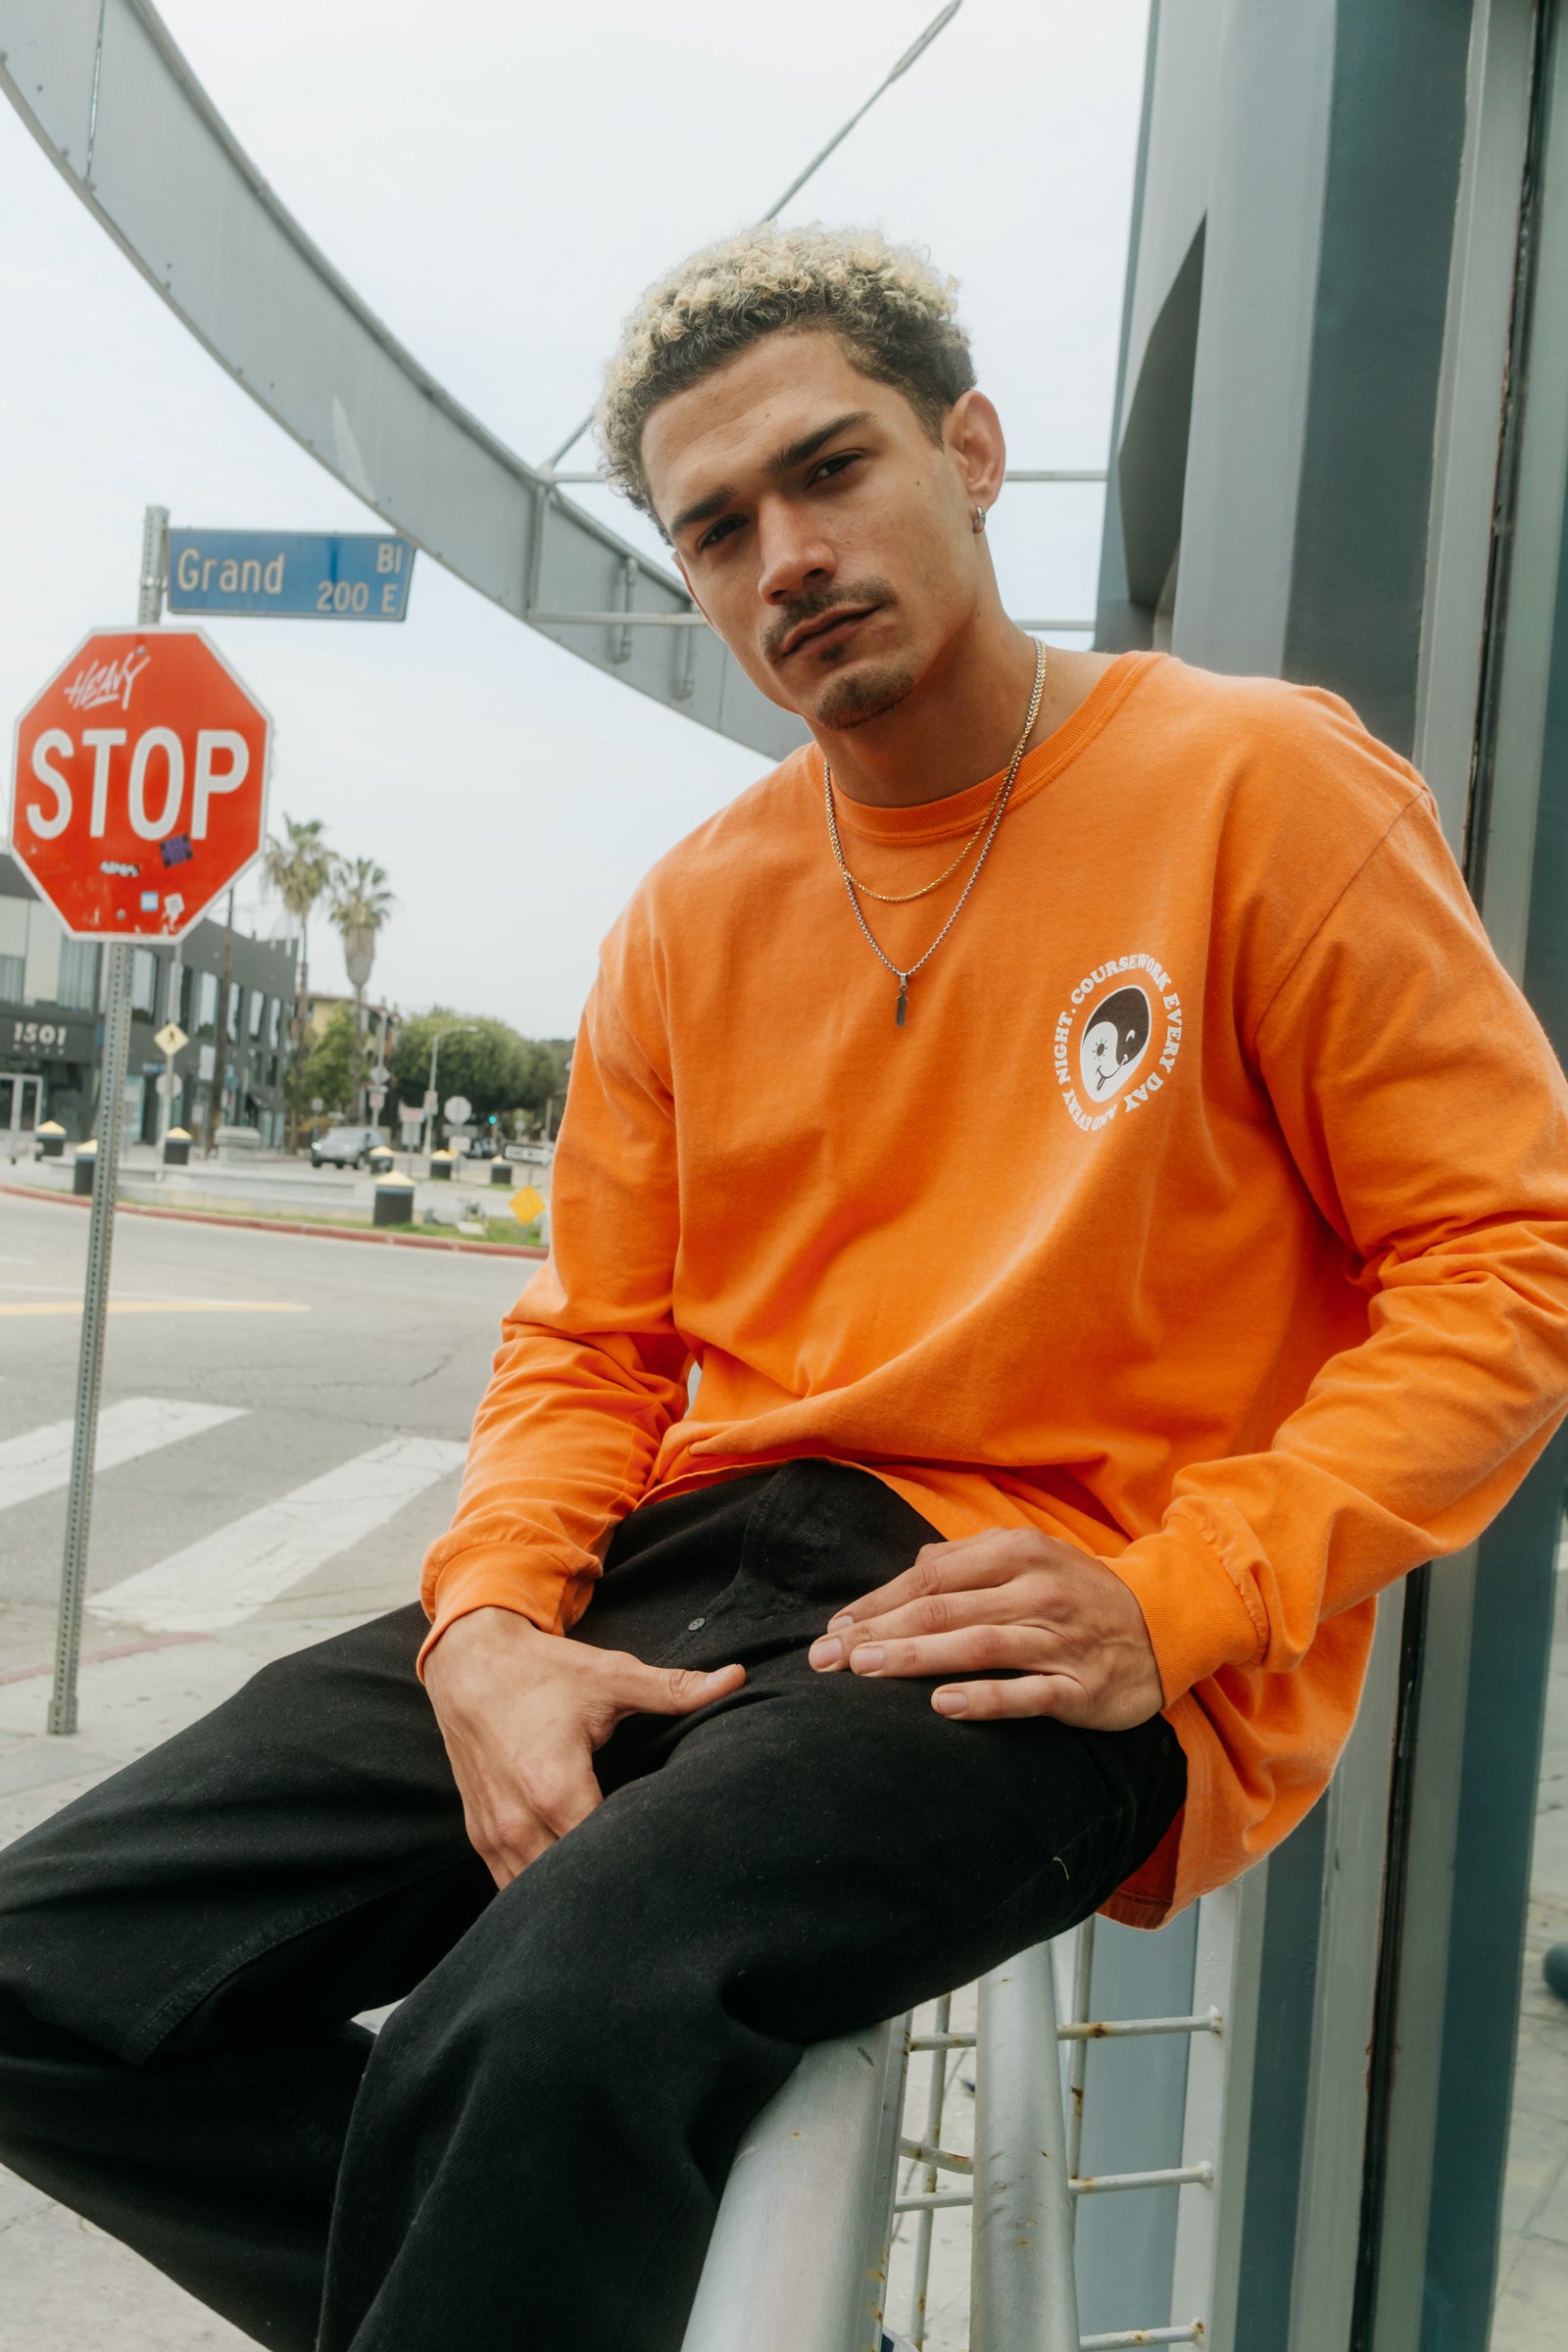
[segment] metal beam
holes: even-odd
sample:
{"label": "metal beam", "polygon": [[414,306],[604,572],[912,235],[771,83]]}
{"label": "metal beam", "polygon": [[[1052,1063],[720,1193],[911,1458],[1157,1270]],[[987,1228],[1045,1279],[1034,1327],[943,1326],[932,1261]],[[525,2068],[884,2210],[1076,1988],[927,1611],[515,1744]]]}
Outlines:
{"label": "metal beam", "polygon": [[770,758],[781,758],[806,738],[801,722],[764,700],[714,636],[678,651],[641,629],[624,649],[606,638],[564,634],[536,612],[612,610],[631,569],[635,600],[675,614],[690,609],[679,580],[575,506],[466,411],[410,353],[335,270],[247,157],[148,0],[0,0],[0,87],[71,187],[197,339],[269,415],[381,518],[482,594],[608,673]]}

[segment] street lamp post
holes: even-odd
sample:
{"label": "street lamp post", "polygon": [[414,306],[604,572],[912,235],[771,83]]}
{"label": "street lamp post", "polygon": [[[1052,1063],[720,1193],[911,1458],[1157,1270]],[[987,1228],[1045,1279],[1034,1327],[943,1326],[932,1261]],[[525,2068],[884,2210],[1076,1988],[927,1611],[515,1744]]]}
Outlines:
{"label": "street lamp post", "polygon": [[477,1034],[477,1023],[456,1023],[435,1034],[432,1042],[426,1097],[426,1124],[425,1147],[427,1155],[433,1149],[437,1063],[440,1045],[448,1035],[462,1033]]}

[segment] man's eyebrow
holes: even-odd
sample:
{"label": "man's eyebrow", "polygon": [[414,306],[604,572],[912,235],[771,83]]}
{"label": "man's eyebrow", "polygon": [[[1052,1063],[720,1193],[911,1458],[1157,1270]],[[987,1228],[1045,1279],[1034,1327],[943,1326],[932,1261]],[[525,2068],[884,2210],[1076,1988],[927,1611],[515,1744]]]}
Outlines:
{"label": "man's eyebrow", "polygon": [[671,541],[687,528],[710,518],[734,503],[739,495],[731,485],[722,485],[676,515],[668,526],[668,534]]}
{"label": "man's eyebrow", "polygon": [[862,410],[844,414],[777,452],[769,462],[769,470],[777,477],[805,464],[832,440],[845,432],[872,421],[871,412]]}
{"label": "man's eyebrow", "polygon": [[[768,462],[768,471],[777,478],[807,463],[837,436],[872,421],[871,412],[865,410],[844,414],[776,452]],[[691,527],[710,519],[737,502],[740,493],[730,484],[721,485],[675,516],[667,527],[671,541]]]}

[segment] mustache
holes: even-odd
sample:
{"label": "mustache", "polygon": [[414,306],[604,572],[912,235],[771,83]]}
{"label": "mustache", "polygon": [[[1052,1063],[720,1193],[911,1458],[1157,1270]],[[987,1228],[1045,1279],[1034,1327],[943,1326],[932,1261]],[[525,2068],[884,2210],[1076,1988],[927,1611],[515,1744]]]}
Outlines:
{"label": "mustache", "polygon": [[763,650],[769,660],[778,660],[790,635],[804,625],[842,612],[874,606],[893,606],[899,601],[890,583],[874,576],[854,584],[836,582],[804,592],[783,605],[769,623],[763,641]]}

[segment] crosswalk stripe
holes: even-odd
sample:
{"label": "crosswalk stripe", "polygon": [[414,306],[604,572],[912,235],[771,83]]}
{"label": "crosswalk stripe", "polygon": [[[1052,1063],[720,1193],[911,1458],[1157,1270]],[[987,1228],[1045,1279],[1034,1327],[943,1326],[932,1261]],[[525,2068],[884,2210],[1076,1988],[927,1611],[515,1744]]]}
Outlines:
{"label": "crosswalk stripe", "polygon": [[[128,1398],[100,1412],[96,1452],[96,1470],[104,1472],[243,1415],[245,1408],[152,1397]],[[68,1485],[74,1423],[64,1419],[0,1443],[0,1511]]]}
{"label": "crosswalk stripe", "polygon": [[461,1467],[466,1450],[462,1445],[428,1438],[399,1437],[378,1446],[140,1572],[91,1596],[87,1605],[98,1615],[156,1631],[220,1631],[248,1617],[386,1522],[433,1483]]}

